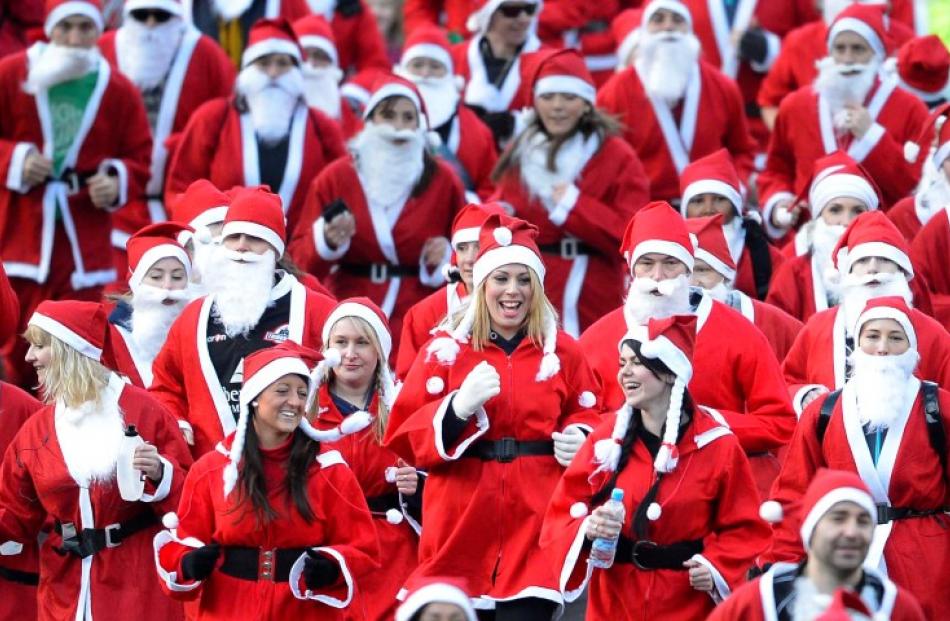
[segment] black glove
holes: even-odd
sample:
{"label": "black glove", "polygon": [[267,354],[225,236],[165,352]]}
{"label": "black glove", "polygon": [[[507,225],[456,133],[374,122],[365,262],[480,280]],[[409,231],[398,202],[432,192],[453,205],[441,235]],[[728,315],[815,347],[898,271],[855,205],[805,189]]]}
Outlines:
{"label": "black glove", "polygon": [[346,202],[338,198],[322,208],[322,216],[325,222],[329,222],[338,215],[347,212],[351,212]]}
{"label": "black glove", "polygon": [[761,28],[753,28],[745,31],[739,43],[739,57],[744,60],[761,64],[765,61],[768,55],[768,46],[766,34]]}
{"label": "black glove", "polygon": [[303,578],[308,590],[312,591],[326,586],[331,585],[337,581],[340,575],[340,570],[338,565],[321,554],[312,550],[307,550],[303,573]]}
{"label": "black glove", "polygon": [[193,550],[185,554],[181,561],[182,578],[186,580],[193,580],[198,581],[203,580],[209,576],[214,569],[220,554],[220,546],[217,544],[211,544]]}
{"label": "black glove", "polygon": [[361,0],[338,0],[334,9],[344,17],[349,17],[360,14],[363,10]]}

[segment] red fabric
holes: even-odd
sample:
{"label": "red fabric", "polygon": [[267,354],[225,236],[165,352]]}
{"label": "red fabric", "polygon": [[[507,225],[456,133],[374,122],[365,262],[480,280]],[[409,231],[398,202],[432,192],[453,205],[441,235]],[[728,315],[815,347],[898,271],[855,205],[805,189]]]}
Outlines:
{"label": "red fabric", "polygon": [[457,117],[459,124],[460,135],[458,148],[455,154],[459,162],[468,174],[474,186],[474,191],[482,201],[488,200],[495,188],[491,176],[498,158],[497,147],[490,129],[471,109],[464,105],[459,104]]}
{"label": "red fabric", "polygon": [[0,14],[2,18],[0,26],[0,58],[20,51],[30,44],[30,33],[37,30],[42,31],[44,19],[44,4],[42,0],[3,0],[0,4]]}
{"label": "red fabric", "polygon": [[19,323],[20,311],[20,304],[16,294],[6,273],[0,263],[0,345],[10,340],[18,337],[17,328]]}
{"label": "red fabric", "polygon": [[[886,213],[887,217],[891,220],[904,236],[909,245],[911,244],[923,226],[916,212],[915,196],[909,196],[900,200]],[[918,270],[921,268],[915,266]]]}
{"label": "red fabric", "polygon": [[938,96],[947,84],[950,73],[950,53],[940,38],[934,34],[913,38],[900,47],[897,56],[897,65],[901,80],[913,88]]}
{"label": "red fabric", "polygon": [[950,246],[950,222],[947,208],[936,213],[920,231],[911,244],[911,258],[918,274],[928,283],[934,306],[934,315],[944,327],[950,327],[950,272],[947,268],[947,250]]}
{"label": "red fabric", "polygon": [[128,345],[123,337],[120,333],[121,328],[111,323],[108,325],[110,345],[110,354],[111,358],[110,365],[113,370],[120,375],[128,379],[132,385],[142,388],[149,388],[145,384],[139,371]]}
{"label": "red fabric", "polygon": [[803,328],[803,323],[775,306],[755,299],[750,299],[752,310],[752,318],[743,312],[747,319],[752,320],[754,324],[765,336],[769,342],[778,361],[783,361],[791,348],[796,338]]}
{"label": "red fabric", "polygon": [[483,3],[479,0],[405,0],[403,9],[404,17],[404,27],[407,33],[422,24],[440,25],[441,21],[440,17],[443,12],[445,16],[445,26],[451,34],[467,39],[470,34],[466,26],[466,22],[470,15],[478,9]]}
{"label": "red fabric", "polygon": [[373,12],[364,0],[359,0],[361,10],[350,16],[344,16],[338,11],[334,11],[330,23],[339,57],[339,67],[346,74],[369,72],[374,70],[391,71],[392,65],[386,51],[386,45],[377,25]]}
{"label": "red fabric", "polygon": [[448,285],[432,293],[415,304],[403,315],[401,336],[397,353],[395,372],[396,377],[405,378],[415,360],[418,353],[431,338],[431,332],[447,315],[449,306],[448,301],[449,295],[453,295],[448,289],[452,287],[456,288],[454,295],[464,297],[468,295],[463,283]]}
{"label": "red fabric", "polygon": [[[616,46],[609,25],[613,19],[625,6],[631,4],[630,0],[607,0],[595,3],[579,2],[572,0],[547,0],[542,7],[538,24],[538,35],[546,45],[555,48],[568,46],[575,47],[588,63],[594,64],[590,70],[595,83],[599,86],[605,83],[611,76],[616,62],[605,62],[605,58],[613,57]],[[576,36],[576,43],[571,42]]]}
{"label": "red fabric", "polygon": [[[748,247],[745,246],[740,257],[734,284],[734,288],[755,299],[759,298],[756,286],[751,253]],[[772,268],[772,277],[770,281],[769,290],[771,291],[774,286],[774,281],[775,275],[785,260],[781,250],[770,244],[768,250]]]}

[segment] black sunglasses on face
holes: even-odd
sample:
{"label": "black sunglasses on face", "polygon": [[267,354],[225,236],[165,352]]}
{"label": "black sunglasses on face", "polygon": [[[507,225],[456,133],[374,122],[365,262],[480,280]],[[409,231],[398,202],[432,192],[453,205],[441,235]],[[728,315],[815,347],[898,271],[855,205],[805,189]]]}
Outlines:
{"label": "black sunglasses on face", "polygon": [[504,17],[513,19],[518,17],[522,12],[529,16],[533,16],[537,10],[538,4],[504,4],[499,7],[498,10]]}
{"label": "black sunglasses on face", "polygon": [[172,15],[170,12],[159,9],[149,9],[143,8],[130,11],[130,16],[137,21],[143,23],[147,22],[150,17],[154,19],[156,23],[164,23],[171,19]]}

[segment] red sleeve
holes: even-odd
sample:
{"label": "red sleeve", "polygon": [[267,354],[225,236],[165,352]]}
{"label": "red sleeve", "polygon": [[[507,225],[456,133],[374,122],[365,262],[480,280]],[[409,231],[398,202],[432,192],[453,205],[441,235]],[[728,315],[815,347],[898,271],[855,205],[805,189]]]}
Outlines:
{"label": "red sleeve", "polygon": [[[932,284],[942,283],[947,280],[945,276],[947,259],[948,237],[950,237],[950,221],[947,210],[943,209],[935,215],[924,225],[911,244],[911,260],[916,273]],[[931,291],[941,294],[948,294],[950,291],[944,291],[942,285]]]}
{"label": "red sleeve", "polygon": [[795,158],[790,136],[793,130],[795,111],[791,104],[796,100],[792,98],[785,98],[782,102],[777,115],[768,149],[765,168],[759,176],[758,181],[760,196],[760,203],[764,205],[775,194],[779,192],[794,192],[794,183],[796,171]]}
{"label": "red sleeve", "polygon": [[0,469],[0,542],[11,540],[21,542],[35,540],[47,516],[36,491],[33,480],[33,470],[40,455],[46,454],[38,450],[43,442],[32,429],[33,425],[25,425],[16,435],[5,451]]}
{"label": "red sleeve", "polygon": [[[188,402],[184,384],[184,372],[182,362],[182,349],[185,345],[182,333],[186,330],[185,322],[181,320],[189,315],[187,309],[172,326],[165,343],[160,351],[153,364],[153,381],[149,389],[150,394],[175,418],[180,427],[192,428],[188,421]],[[195,304],[201,304],[201,301],[196,301]]]}
{"label": "red sleeve", "polygon": [[204,103],[197,109],[185,128],[177,137],[174,156],[168,168],[165,189],[165,203],[172,204],[179,193],[183,193],[192,182],[198,179],[210,177],[210,168],[221,138],[220,133],[226,120],[227,108],[231,103],[226,99],[216,99]]}

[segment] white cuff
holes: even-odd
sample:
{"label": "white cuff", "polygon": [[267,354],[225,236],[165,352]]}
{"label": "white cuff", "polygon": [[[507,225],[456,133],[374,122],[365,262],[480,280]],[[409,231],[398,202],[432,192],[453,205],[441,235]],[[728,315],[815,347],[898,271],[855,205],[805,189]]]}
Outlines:
{"label": "white cuff", "polygon": [[163,471],[162,478],[156,488],[154,494],[143,493],[140,502],[158,502],[164,500],[169,495],[174,473],[174,469],[172,465],[165,457],[158,456],[163,465]]}
{"label": "white cuff", "polygon": [[797,390],[792,400],[792,404],[798,418],[800,418],[804,410],[803,399],[813,390],[819,390],[821,394],[829,392],[828,388],[821,384],[806,384]]}
{"label": "white cuff", "polygon": [[884,127],[878,123],[874,122],[863,137],[851,143],[848,149],[848,155],[852,157],[856,162],[861,163],[868,157],[871,152],[878,144],[885,133]]}
{"label": "white cuff", "polygon": [[179,577],[176,571],[167,571],[160,563],[159,555],[161,548],[170,543],[175,542],[198,549],[205,544],[193,538],[187,538],[184,540],[180,540],[167,530],[162,530],[157,533],[153,539],[153,551],[155,564],[157,572],[160,578],[169,590],[175,592],[186,592],[194,590],[202,585],[202,581],[195,581],[189,584],[184,584],[177,581]]}
{"label": "white cuff", "polygon": [[312,550],[330,557],[337,562],[347,587],[347,595],[345,601],[328,595],[321,595],[313,592],[308,589],[301,594],[300,586],[307,553],[302,554],[295,562],[291,568],[289,578],[289,583],[292,593],[296,598],[314,600],[334,608],[340,609],[348,606],[352,599],[354,592],[354,581],[343,556],[336,550],[330,547],[317,547]]}
{"label": "white cuff", "polygon": [[109,172],[110,170],[115,172],[118,178],[118,196],[117,200],[113,205],[106,208],[106,210],[111,212],[117,210],[126,204],[128,200],[128,171],[124,162],[120,159],[109,158],[102,161],[99,166],[98,172],[103,174]]}
{"label": "white cuff", "polygon": [[193,428],[191,424],[183,419],[179,419],[178,422],[178,426],[181,430],[185,430],[193,432]]}
{"label": "white cuff", "polygon": [[446,240],[445,244],[445,250],[442,261],[430,271],[427,270],[424,261],[424,257],[420,254],[419,263],[419,280],[424,285],[433,288],[441,287],[445,282],[445,278],[443,274],[443,269],[451,260],[452,249],[450,244]]}
{"label": "white cuff", "polygon": [[341,258],[346,254],[350,247],[351,238],[335,250],[330,248],[325,236],[325,221],[322,216],[313,223],[313,236],[315,244],[315,248],[319,256],[326,261],[335,261]]}
{"label": "white cuff", "polygon": [[7,173],[7,181],[6,186],[9,190],[20,193],[27,193],[32,187],[23,183],[23,175],[26,156],[35,151],[39,151],[36,146],[31,143],[21,142],[14,147]]}
{"label": "white cuff", "polygon": [[709,569],[712,575],[714,583],[714,590],[708,594],[718,604],[725,600],[730,595],[731,591],[724,578],[718,570],[710,561],[700,554],[697,554],[690,558],[692,560],[698,562]]}
{"label": "white cuff", "polygon": [[10,540],[12,541],[6,541],[0,544],[0,556],[12,556],[19,555],[23,549],[22,543]]}
{"label": "white cuff", "polygon": [[567,586],[582,553],[588,525],[591,519],[588,514],[582,520],[562,566],[559,577],[559,588],[566,602],[573,602],[584,592],[592,575],[592,568],[590,564],[586,563],[586,574],[581,584],[575,589],[567,590]]}
{"label": "white cuff", "polygon": [[761,63],[753,61],[750,64],[751,68],[758,73],[767,73],[777,58],[781,50],[781,39],[775,34],[771,32],[763,30],[767,44],[767,53],[766,57]]}
{"label": "white cuff", "polygon": [[568,187],[561,199],[548,214],[549,219],[555,226],[562,226],[570,214],[579,199],[580,191],[578,187],[572,183]]}
{"label": "white cuff", "polygon": [[776,204],[783,200],[795,200],[795,195],[787,191],[779,191],[772,195],[761,208],[763,223],[762,223],[768,235],[773,239],[778,239],[784,236],[788,230],[788,227],[780,228],[774,226],[771,221],[772,212]]}
{"label": "white cuff", "polygon": [[458,390],[454,390],[443,399],[434,416],[433,423],[436,449],[441,458],[447,461],[451,461],[459,459],[467,448],[477,439],[488,432],[490,425],[484,407],[480,407],[475,413],[477,431],[472,435],[459,443],[455,450],[449,456],[443,443],[442,433],[443,423],[448,407]]}

